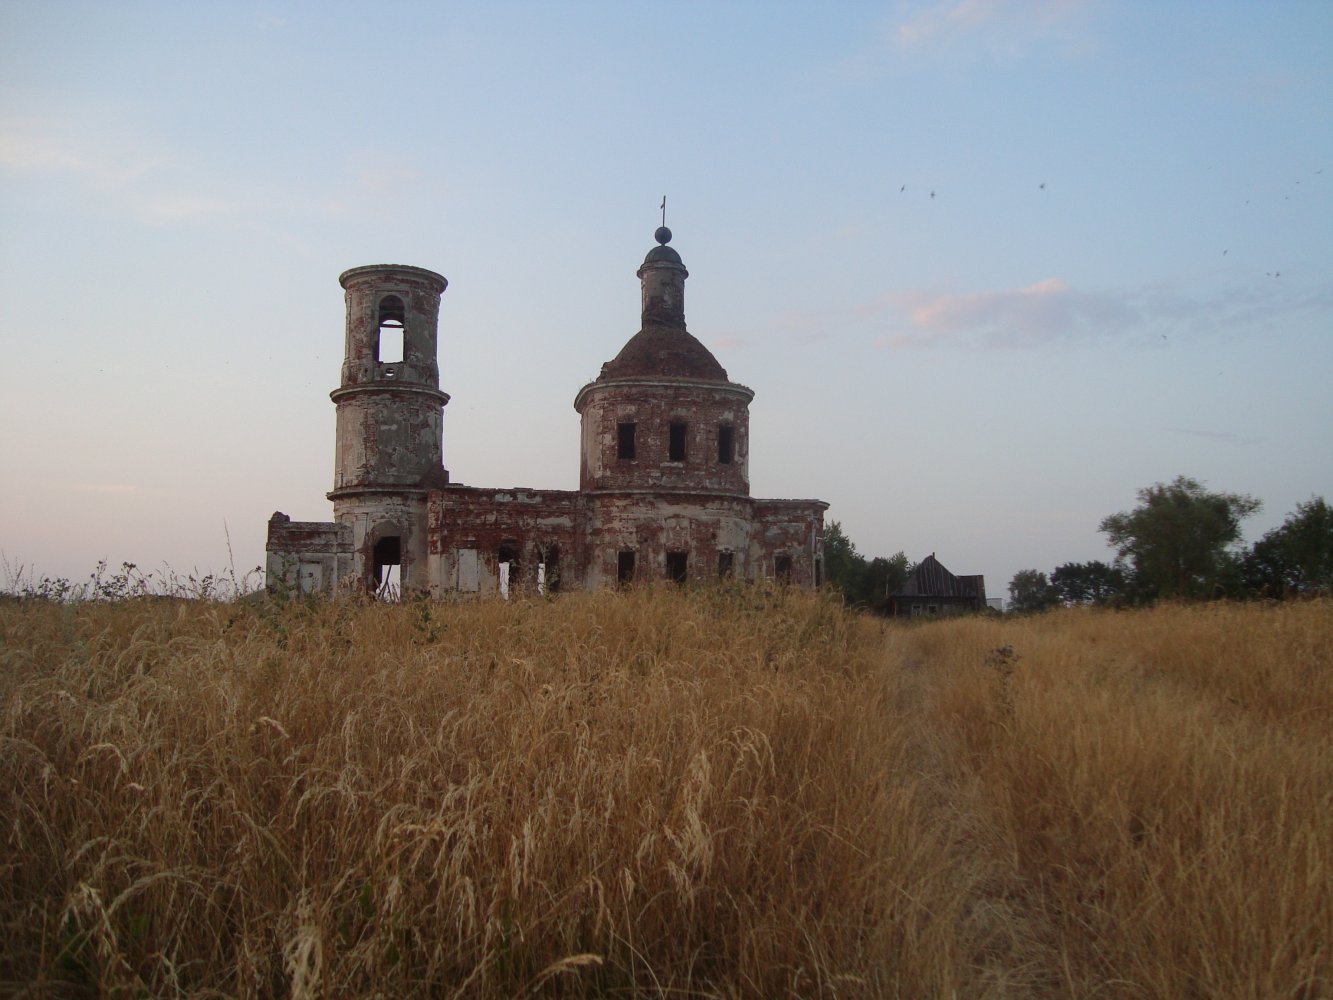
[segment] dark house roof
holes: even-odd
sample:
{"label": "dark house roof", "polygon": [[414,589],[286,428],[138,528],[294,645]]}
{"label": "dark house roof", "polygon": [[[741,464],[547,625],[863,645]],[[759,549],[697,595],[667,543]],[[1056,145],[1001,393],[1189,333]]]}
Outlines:
{"label": "dark house roof", "polygon": [[956,576],[946,569],[932,554],[919,563],[902,586],[889,597],[914,597],[947,598],[977,601],[983,604],[985,600],[984,575]]}

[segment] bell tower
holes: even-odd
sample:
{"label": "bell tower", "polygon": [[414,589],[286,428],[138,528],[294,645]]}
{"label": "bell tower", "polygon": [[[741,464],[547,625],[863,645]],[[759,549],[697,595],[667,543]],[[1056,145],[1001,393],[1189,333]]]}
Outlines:
{"label": "bell tower", "polygon": [[331,499],[335,521],[352,529],[356,572],[370,589],[384,582],[398,565],[403,592],[426,588],[427,493],[449,481],[442,460],[442,418],[449,396],[439,389],[438,348],[438,313],[447,280],[433,271],[405,265],[372,265],[347,270],[338,278],[345,291],[346,315],[345,347],[340,386],[329,394],[336,407],[335,473]]}

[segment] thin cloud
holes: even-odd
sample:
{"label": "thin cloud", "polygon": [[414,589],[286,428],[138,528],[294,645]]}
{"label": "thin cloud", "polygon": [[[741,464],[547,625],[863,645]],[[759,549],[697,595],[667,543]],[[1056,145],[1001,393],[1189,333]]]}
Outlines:
{"label": "thin cloud", "polygon": [[221,199],[185,194],[162,194],[145,197],[138,205],[140,217],[145,221],[161,224],[198,221],[228,215],[234,210],[235,206]]}
{"label": "thin cloud", "polygon": [[134,484],[118,483],[74,483],[69,486],[69,490],[75,493],[101,495],[136,495],[142,492],[139,486]]}
{"label": "thin cloud", "polygon": [[1059,339],[1094,337],[1108,330],[1124,330],[1141,324],[1142,316],[1132,304],[1113,294],[1080,292],[1058,277],[1050,277],[1018,289],[954,295],[932,295],[917,293],[889,297],[884,301],[897,309],[901,330],[878,336],[875,346],[894,350],[961,342],[992,348],[1034,347]]}
{"label": "thin cloud", "polygon": [[899,49],[925,49],[949,46],[966,41],[982,41],[997,54],[1019,57],[1034,46],[1051,42],[1068,42],[1072,36],[1075,18],[1088,6],[1084,0],[939,0],[909,7],[907,15],[893,26],[893,40]]}
{"label": "thin cloud", "polygon": [[243,207],[238,201],[199,191],[197,179],[185,176],[179,158],[154,149],[150,141],[130,138],[130,131],[121,127],[109,131],[86,115],[51,119],[13,118],[0,120],[0,172],[17,182],[27,178],[51,179],[69,186],[73,192],[94,196],[102,210],[127,212],[142,222],[153,225],[198,221],[235,213]]}
{"label": "thin cloud", "polygon": [[950,0],[946,2],[934,3],[919,9],[906,20],[897,26],[896,37],[899,44],[907,47],[923,45],[959,32],[973,30],[995,20],[1002,8],[1002,0]]}
{"label": "thin cloud", "polygon": [[366,156],[355,170],[356,181],[364,192],[377,196],[390,196],[400,193],[418,177],[415,169],[399,161]]}
{"label": "thin cloud", "polygon": [[890,351],[942,347],[998,350],[1035,348],[1058,342],[1120,339],[1152,344],[1255,327],[1277,323],[1278,317],[1327,308],[1333,293],[1333,285],[1326,285],[1298,297],[1282,297],[1261,286],[1240,286],[1209,296],[1194,296],[1164,285],[1130,290],[1082,290],[1055,276],[1015,289],[953,294],[914,292],[884,295],[854,310],[844,310],[831,321],[849,323],[847,317],[860,311],[869,326],[881,328],[872,338],[876,347]]}
{"label": "thin cloud", "polygon": [[1263,443],[1264,438],[1254,437],[1245,437],[1234,432],[1178,427],[1164,427],[1165,431],[1173,433],[1202,438],[1226,444],[1245,445],[1254,445]]}
{"label": "thin cloud", "polygon": [[141,150],[131,150],[86,133],[70,122],[24,118],[0,118],[0,172],[23,175],[75,175],[90,183],[109,186],[126,185],[168,165],[170,161],[161,155],[144,155]]}
{"label": "thin cloud", "polygon": [[370,151],[360,151],[352,155],[347,165],[345,179],[341,182],[339,194],[323,202],[322,210],[332,215],[365,218],[382,218],[398,210],[405,200],[414,195],[420,175],[416,165],[401,158]]}
{"label": "thin cloud", "polygon": [[0,123],[0,169],[10,172],[43,173],[81,171],[87,169],[87,164],[77,153],[49,137],[26,134],[16,128],[12,122]]}

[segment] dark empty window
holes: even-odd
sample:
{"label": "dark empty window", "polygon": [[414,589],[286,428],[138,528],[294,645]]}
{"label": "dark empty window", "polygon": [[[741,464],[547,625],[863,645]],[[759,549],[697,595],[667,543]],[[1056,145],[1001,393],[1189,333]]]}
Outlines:
{"label": "dark empty window", "polygon": [[686,582],[688,573],[688,553],[683,551],[667,552],[666,559],[667,578],[674,583],[682,584]]}
{"label": "dark empty window", "polygon": [[633,460],[636,456],[635,438],[637,425],[633,422],[622,422],[617,425],[618,439],[618,460]]}
{"label": "dark empty window", "polygon": [[399,536],[389,536],[380,539],[373,544],[372,553],[373,588],[377,595],[387,600],[395,600],[399,598],[401,555],[401,541]]}
{"label": "dark empty window", "polygon": [[378,330],[375,348],[375,360],[384,363],[401,363],[404,359],[405,319],[405,308],[403,302],[398,296],[390,295],[380,301],[378,313]]}
{"label": "dark empty window", "polygon": [[775,578],[780,582],[786,584],[790,583],[792,579],[792,559],[790,555],[783,554],[775,556],[774,567]]}
{"label": "dark empty window", "polygon": [[718,576],[721,578],[727,578],[733,575],[734,569],[734,554],[731,552],[718,552]]}
{"label": "dark empty window", "polygon": [[817,557],[814,562],[815,587],[819,588],[823,586],[823,571],[822,558]]}
{"label": "dark empty window", "polygon": [[635,553],[632,549],[618,552],[617,569],[617,580],[622,584],[631,582],[634,578],[635,568]]}
{"label": "dark empty window", "polygon": [[733,427],[727,423],[718,427],[718,462],[722,464],[731,464],[734,456],[734,434]]}
{"label": "dark empty window", "polygon": [[671,422],[669,430],[669,461],[685,461],[686,453],[687,425],[682,422]]}

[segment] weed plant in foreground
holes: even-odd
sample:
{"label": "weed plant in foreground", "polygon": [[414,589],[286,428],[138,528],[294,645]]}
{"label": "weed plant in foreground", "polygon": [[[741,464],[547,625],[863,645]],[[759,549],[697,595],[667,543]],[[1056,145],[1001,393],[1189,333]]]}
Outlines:
{"label": "weed plant in foreground", "polygon": [[557,600],[387,605],[172,601],[0,603],[0,704],[3,745],[0,992],[40,996],[1076,997],[1319,997],[1329,993],[1330,859],[1333,854],[1333,604],[1188,608],[890,626],[803,593],[666,589],[567,595]]}

